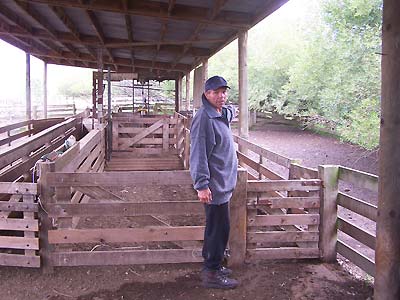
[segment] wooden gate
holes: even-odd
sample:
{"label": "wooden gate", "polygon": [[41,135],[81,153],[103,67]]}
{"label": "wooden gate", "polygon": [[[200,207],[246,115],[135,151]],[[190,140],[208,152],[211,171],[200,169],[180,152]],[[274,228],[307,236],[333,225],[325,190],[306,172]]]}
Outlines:
{"label": "wooden gate", "polygon": [[[48,224],[54,224],[53,228],[48,228],[47,244],[41,246],[46,248],[46,253],[42,257],[43,267],[90,265],[147,264],[197,262],[202,260],[200,250],[204,227],[193,222],[195,215],[204,215],[203,208],[191,186],[191,179],[188,171],[140,172],[71,173],[48,172],[43,179],[46,183],[43,204],[47,214]],[[78,191],[91,199],[86,203],[71,203],[72,191]],[[187,188],[183,197],[179,192]],[[171,194],[168,198],[165,193]],[[155,192],[158,188],[160,193]]]}
{"label": "wooden gate", "polygon": [[0,201],[0,265],[5,266],[36,267],[40,267],[39,246],[39,239],[38,237],[39,225],[37,213],[38,213],[38,204],[35,203],[37,192],[37,184],[31,183],[16,183],[0,182],[0,193],[2,197],[2,201]]}

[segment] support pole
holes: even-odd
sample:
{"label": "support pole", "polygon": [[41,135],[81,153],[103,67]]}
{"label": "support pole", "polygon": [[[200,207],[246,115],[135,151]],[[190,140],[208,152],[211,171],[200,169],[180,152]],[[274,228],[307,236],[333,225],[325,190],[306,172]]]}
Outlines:
{"label": "support pole", "polygon": [[102,123],[103,115],[103,54],[102,49],[98,49],[98,78],[97,83],[98,81],[97,98],[97,110],[98,116],[97,114],[98,120],[98,124]]}
{"label": "support pole", "polygon": [[150,113],[150,79],[149,79],[147,87],[147,115],[151,114]]}
{"label": "support pole", "polygon": [[107,161],[110,161],[112,148],[112,128],[111,109],[111,73],[110,66],[108,66],[107,81],[108,79],[108,100],[107,113],[108,117],[107,132],[107,155],[106,157]]}
{"label": "support pole", "polygon": [[202,103],[201,98],[204,91],[203,69],[202,65],[194,70],[193,90],[193,108],[194,110],[200,108],[200,107]]}
{"label": "support pole", "polygon": [[30,54],[28,53],[26,53],[26,119],[31,121],[32,117],[31,98],[31,91],[30,72]]}
{"label": "support pole", "polygon": [[400,20],[398,16],[400,5],[399,0],[383,0],[382,54],[381,113],[379,168],[379,187],[377,229],[377,242],[375,256],[376,267],[374,287],[374,300],[391,300],[400,299],[400,177],[399,173],[400,165],[400,146],[399,142],[400,130],[400,120],[399,116],[400,106],[400,92],[399,88],[400,74],[400,49],[399,45],[400,27]]}
{"label": "support pole", "polygon": [[135,99],[135,81],[136,80],[132,79],[132,113],[134,113]]}
{"label": "support pole", "polygon": [[[249,139],[248,116],[248,83],[247,60],[247,41],[248,35],[247,31],[240,31],[238,41],[238,45],[239,75],[239,117],[239,136],[245,139]],[[240,152],[243,149],[239,149]]]}
{"label": "support pole", "polygon": [[208,78],[208,61],[207,59],[202,61],[202,86],[204,86],[204,84]]}
{"label": "support pole", "polygon": [[190,110],[190,73],[189,71],[186,75],[186,105],[185,110],[188,111]]}
{"label": "support pole", "polygon": [[47,99],[48,94],[47,79],[48,75],[47,74],[47,62],[44,62],[44,69],[43,86],[43,107],[44,119],[48,118],[47,117]]}
{"label": "support pole", "polygon": [[175,80],[175,111],[178,112],[179,112],[180,108],[180,101],[179,84],[181,79],[179,78]]}

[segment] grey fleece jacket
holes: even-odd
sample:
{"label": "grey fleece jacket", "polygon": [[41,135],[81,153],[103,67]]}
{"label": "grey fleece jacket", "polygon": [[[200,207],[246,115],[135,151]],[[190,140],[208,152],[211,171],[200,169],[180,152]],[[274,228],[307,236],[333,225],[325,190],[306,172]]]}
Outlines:
{"label": "grey fleece jacket", "polygon": [[232,134],[229,125],[234,116],[232,107],[222,107],[222,113],[217,112],[215,108],[210,104],[203,94],[202,99],[203,104],[193,118],[190,134],[191,147],[190,150],[190,171],[194,184],[195,190],[202,190],[210,187],[212,198],[211,204],[219,205],[228,202],[236,185],[238,164]]}

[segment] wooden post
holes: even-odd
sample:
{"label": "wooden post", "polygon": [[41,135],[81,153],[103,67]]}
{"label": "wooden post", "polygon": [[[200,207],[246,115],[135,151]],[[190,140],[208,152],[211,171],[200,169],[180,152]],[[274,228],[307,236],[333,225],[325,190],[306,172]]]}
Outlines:
{"label": "wooden post", "polygon": [[190,110],[190,73],[189,71],[186,75],[186,105],[185,110],[188,111]]}
{"label": "wooden post", "polygon": [[336,262],[337,250],[336,252],[337,232],[336,224],[337,220],[337,207],[338,183],[339,167],[331,165],[318,166],[319,177],[322,181],[321,198],[320,211],[320,234],[319,245],[322,261],[331,263]]}
{"label": "wooden post", "polygon": [[27,120],[31,120],[32,119],[31,108],[31,91],[30,72],[30,54],[28,53],[26,53],[26,118]]}
{"label": "wooden post", "polygon": [[97,86],[96,72],[93,72],[92,85],[92,129],[94,129],[94,121],[97,117],[97,113],[96,96],[96,84]]}
{"label": "wooden post", "polygon": [[400,164],[400,146],[398,137],[400,133],[399,113],[400,109],[400,93],[399,89],[400,71],[400,50],[399,46],[400,22],[398,15],[400,8],[400,2],[396,0],[383,0],[382,55],[381,116],[379,167],[379,185],[377,231],[377,244],[375,254],[376,270],[374,288],[374,300],[389,300],[400,299],[400,201],[399,197],[400,191],[400,178],[399,174]]}
{"label": "wooden post", "polygon": [[203,88],[204,84],[208,78],[208,60],[206,59],[202,61],[202,86]]}
{"label": "wooden post", "polygon": [[108,103],[107,112],[108,116],[107,131],[107,143],[106,160],[109,161],[110,161],[112,149],[112,129],[111,110],[111,73],[110,66],[108,66],[108,79],[107,77],[108,83]]}
{"label": "wooden post", "polygon": [[[240,31],[238,40],[239,70],[239,130],[239,136],[245,139],[249,138],[248,113],[248,83],[247,60],[247,39],[248,35],[247,31]],[[246,154],[246,150],[239,146],[239,151]]]}
{"label": "wooden post", "polygon": [[102,49],[98,49],[98,80],[97,99],[97,112],[98,124],[102,123],[103,115],[103,54]]}
{"label": "wooden post", "polygon": [[132,113],[134,113],[135,99],[135,81],[136,80],[132,79]]}
{"label": "wooden post", "polygon": [[38,112],[37,105],[33,105],[32,108],[32,117],[34,120],[38,119]]}
{"label": "wooden post", "polygon": [[51,257],[52,247],[49,243],[48,238],[48,231],[52,229],[52,220],[48,216],[47,212],[45,211],[45,207],[47,203],[52,203],[53,201],[54,188],[50,188],[47,183],[48,173],[54,172],[55,168],[55,162],[47,163],[42,162],[38,164],[39,176],[39,189],[40,193],[39,198],[40,199],[39,212],[38,214],[40,222],[39,231],[39,238],[40,248],[39,252],[41,259],[41,265],[43,273],[54,273],[54,268],[51,261]]}
{"label": "wooden post", "polygon": [[245,262],[246,250],[247,217],[247,172],[244,168],[239,168],[238,173],[238,177],[237,184],[231,199],[230,204],[230,219],[231,227],[229,243],[231,255],[228,262],[229,266],[235,266],[243,264]]}
{"label": "wooden post", "polygon": [[47,62],[44,62],[44,69],[43,86],[43,115],[44,119],[47,119],[47,98],[48,94],[47,81]]}
{"label": "wooden post", "polygon": [[177,78],[179,79],[175,79],[175,111],[178,112],[179,112],[180,108],[180,89],[179,85],[181,84],[181,78]]}
{"label": "wooden post", "polygon": [[202,104],[201,98],[204,91],[203,73],[202,68],[203,67],[199,67],[194,70],[193,90],[193,109],[199,109]]}
{"label": "wooden post", "polygon": [[150,78],[147,85],[147,115],[151,114],[150,113]]}

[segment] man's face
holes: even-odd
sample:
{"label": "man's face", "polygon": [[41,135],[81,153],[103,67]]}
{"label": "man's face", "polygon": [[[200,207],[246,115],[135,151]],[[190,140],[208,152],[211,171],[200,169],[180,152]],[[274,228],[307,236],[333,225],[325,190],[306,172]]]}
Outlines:
{"label": "man's face", "polygon": [[227,89],[226,87],[222,87],[215,90],[209,90],[205,92],[205,96],[211,105],[217,109],[219,111],[220,111],[227,100],[228,92],[227,94]]}

